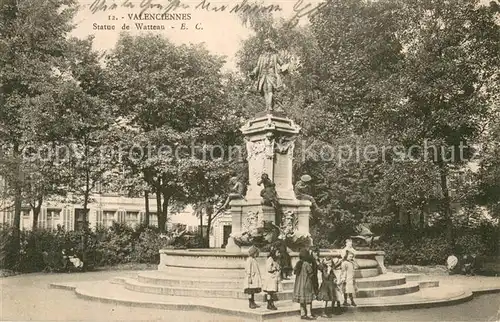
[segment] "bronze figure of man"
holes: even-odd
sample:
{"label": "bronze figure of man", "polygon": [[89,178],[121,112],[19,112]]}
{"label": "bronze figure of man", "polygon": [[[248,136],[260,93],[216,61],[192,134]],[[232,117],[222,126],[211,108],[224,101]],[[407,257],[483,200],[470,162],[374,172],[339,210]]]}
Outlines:
{"label": "bronze figure of man", "polygon": [[251,77],[256,79],[255,85],[258,92],[264,97],[267,111],[273,111],[275,100],[274,96],[275,92],[283,86],[281,75],[281,73],[288,69],[288,64],[284,64],[279,57],[278,53],[273,43],[269,38],[264,41],[265,47],[265,51],[260,55],[256,66],[250,74]]}

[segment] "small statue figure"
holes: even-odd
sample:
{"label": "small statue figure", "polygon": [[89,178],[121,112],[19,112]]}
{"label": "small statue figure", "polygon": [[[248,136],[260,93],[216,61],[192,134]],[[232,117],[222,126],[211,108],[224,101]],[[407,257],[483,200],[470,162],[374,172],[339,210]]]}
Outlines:
{"label": "small statue figure", "polygon": [[364,241],[371,249],[372,247],[374,242],[377,242],[380,238],[380,236],[375,236],[375,234],[371,231],[367,225],[368,224],[358,224],[360,225],[356,226],[356,232],[359,234],[356,236],[351,236],[352,239],[360,239]]}
{"label": "small statue figure", "polygon": [[310,190],[310,185],[309,183],[312,179],[308,174],[301,176],[300,180],[296,182],[294,189],[297,199],[302,200],[307,200],[311,201],[313,210],[319,211],[319,208],[315,200],[311,195]]}
{"label": "small statue figure", "polygon": [[173,245],[181,238],[187,233],[186,226],[184,225],[178,225],[173,231],[169,232],[166,234],[160,234],[160,238],[162,239],[166,239],[166,243],[169,247]]}
{"label": "small statue figure", "polygon": [[221,206],[217,212],[218,213],[223,210],[227,208],[231,200],[238,199],[244,199],[245,187],[243,183],[238,180],[238,177],[234,176],[232,177],[231,177],[229,182],[230,186],[230,191],[228,196],[223,206]]}
{"label": "small statue figure", "polygon": [[272,111],[275,104],[275,92],[280,89],[283,85],[282,79],[280,74],[288,70],[288,64],[286,64],[281,60],[273,42],[269,39],[264,40],[265,50],[259,57],[257,65],[250,74],[250,77],[257,79],[255,85],[258,92],[264,97],[267,111]]}
{"label": "small statue figure", "polygon": [[263,185],[263,189],[261,190],[260,195],[263,199],[262,205],[272,206],[275,210],[275,221],[276,225],[281,226],[281,215],[282,211],[281,207],[275,187],[275,183],[270,179],[267,173],[263,173],[260,180],[257,183],[257,185]]}

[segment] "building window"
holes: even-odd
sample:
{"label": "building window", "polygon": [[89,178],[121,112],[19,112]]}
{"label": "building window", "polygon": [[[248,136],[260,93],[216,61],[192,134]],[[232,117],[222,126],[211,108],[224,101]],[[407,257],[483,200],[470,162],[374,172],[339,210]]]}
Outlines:
{"label": "building window", "polygon": [[22,209],[21,212],[21,216],[25,218],[26,218],[30,216],[30,209]]}
{"label": "building window", "polygon": [[153,226],[158,227],[158,218],[157,213],[151,212],[150,211],[149,222],[150,226]]}
{"label": "building window", "polygon": [[85,209],[75,209],[75,226],[74,224],[75,230],[81,230],[85,227],[88,227],[88,210],[86,214],[84,210]]}
{"label": "building window", "polygon": [[115,215],[116,211],[103,211],[102,217],[102,221],[101,223],[103,227],[111,227],[112,224],[115,219]]}
{"label": "building window", "polygon": [[52,230],[50,229],[54,229],[56,227],[57,223],[60,219],[61,213],[61,209],[47,209],[47,213],[46,228]]}
{"label": "building window", "polygon": [[126,219],[126,224],[132,227],[134,227],[139,224],[139,212],[128,212],[127,211],[125,221]]}

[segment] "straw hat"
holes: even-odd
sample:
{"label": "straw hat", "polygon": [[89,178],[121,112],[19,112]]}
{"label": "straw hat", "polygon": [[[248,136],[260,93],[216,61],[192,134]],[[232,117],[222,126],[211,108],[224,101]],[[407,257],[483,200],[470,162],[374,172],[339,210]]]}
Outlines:
{"label": "straw hat", "polygon": [[304,182],[308,182],[312,180],[311,176],[310,176],[306,174],[306,175],[301,176],[300,180]]}

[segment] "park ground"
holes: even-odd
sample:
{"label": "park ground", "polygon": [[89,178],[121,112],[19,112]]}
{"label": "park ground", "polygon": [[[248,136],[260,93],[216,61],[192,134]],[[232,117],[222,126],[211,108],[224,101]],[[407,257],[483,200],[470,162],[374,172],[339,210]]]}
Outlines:
{"label": "park ground", "polygon": [[[68,281],[104,281],[117,276],[124,276],[137,274],[137,270],[130,270],[130,266],[121,269],[103,270],[93,272],[65,274],[38,273],[13,276],[0,278],[1,296],[1,308],[0,319],[4,321],[222,321],[244,321],[244,319],[217,314],[193,311],[175,311],[124,306],[83,300],[77,297],[73,292],[49,288],[49,283]],[[456,305],[435,308],[374,312],[358,312],[351,310],[340,316],[335,316],[330,319],[319,318],[318,321],[324,320],[345,321],[500,321],[500,295],[496,294],[475,295],[471,301]],[[427,273],[432,274],[434,278],[438,277],[441,283],[477,288],[488,284],[493,279],[498,279],[498,277],[466,276],[448,276],[435,271]],[[276,318],[269,321],[300,321],[299,317]],[[152,267],[140,267],[150,269]]]}

